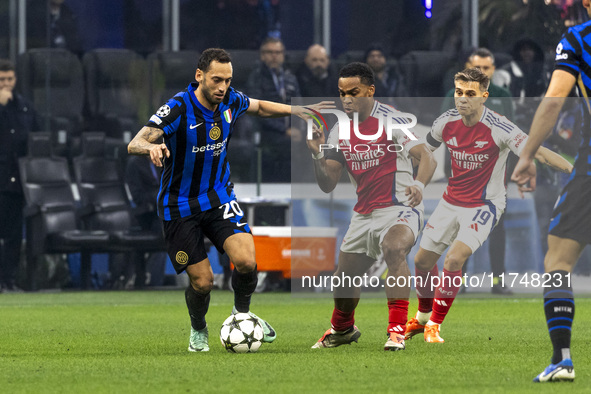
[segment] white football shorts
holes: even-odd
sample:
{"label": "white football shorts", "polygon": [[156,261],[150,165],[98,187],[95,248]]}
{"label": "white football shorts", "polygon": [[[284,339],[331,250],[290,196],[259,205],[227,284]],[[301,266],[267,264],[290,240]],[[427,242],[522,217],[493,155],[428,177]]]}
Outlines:
{"label": "white football shorts", "polygon": [[361,214],[354,212],[349,227],[341,245],[340,251],[348,253],[363,253],[371,258],[378,259],[382,252],[381,247],[382,242],[386,234],[390,228],[396,225],[404,225],[410,228],[414,235],[415,242],[424,224],[423,211],[418,209],[404,206],[393,206],[385,208],[376,209],[369,214]]}
{"label": "white football shorts", "polygon": [[420,243],[420,247],[426,250],[442,255],[449,246],[457,239],[470,247],[473,253],[486,241],[490,233],[498,221],[504,211],[492,204],[475,207],[462,207],[453,205],[442,199],[430,217],[424,229]]}

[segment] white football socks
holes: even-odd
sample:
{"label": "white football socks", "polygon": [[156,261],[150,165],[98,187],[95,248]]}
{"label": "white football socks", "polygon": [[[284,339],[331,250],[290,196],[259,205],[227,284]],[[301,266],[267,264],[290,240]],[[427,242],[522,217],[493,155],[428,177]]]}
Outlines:
{"label": "white football socks", "polygon": [[419,323],[419,324],[424,325],[429,321],[431,314],[431,312],[423,312],[417,311],[417,313],[415,317]]}

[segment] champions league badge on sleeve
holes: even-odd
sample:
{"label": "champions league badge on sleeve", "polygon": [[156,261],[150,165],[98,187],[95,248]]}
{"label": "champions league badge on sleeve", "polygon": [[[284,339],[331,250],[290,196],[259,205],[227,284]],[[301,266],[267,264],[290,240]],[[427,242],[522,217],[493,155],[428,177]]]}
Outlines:
{"label": "champions league badge on sleeve", "polygon": [[166,104],[164,104],[157,110],[156,115],[161,118],[165,117],[169,115],[171,111],[171,108]]}

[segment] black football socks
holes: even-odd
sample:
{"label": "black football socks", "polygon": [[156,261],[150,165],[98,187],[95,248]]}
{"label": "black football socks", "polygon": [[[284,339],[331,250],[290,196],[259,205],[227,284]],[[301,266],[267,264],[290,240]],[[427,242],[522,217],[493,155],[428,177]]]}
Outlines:
{"label": "black football socks", "polygon": [[186,289],[185,294],[186,302],[191,320],[191,325],[194,330],[203,330],[206,326],[205,316],[208,310],[210,299],[210,293],[205,294],[197,292],[190,284]]}
{"label": "black football socks", "polygon": [[551,275],[550,286],[544,289],[544,307],[546,319],[550,337],[553,347],[553,354],[551,363],[556,364],[564,359],[571,358],[570,353],[571,330],[575,309],[574,297],[570,280],[570,276],[568,272],[563,270],[557,270],[549,273]]}
{"label": "black football socks", "polygon": [[257,270],[256,267],[253,271],[245,273],[241,273],[234,269],[232,275],[232,286],[234,293],[234,305],[237,311],[241,313],[245,313],[249,312],[251,297],[255,290],[258,282]]}

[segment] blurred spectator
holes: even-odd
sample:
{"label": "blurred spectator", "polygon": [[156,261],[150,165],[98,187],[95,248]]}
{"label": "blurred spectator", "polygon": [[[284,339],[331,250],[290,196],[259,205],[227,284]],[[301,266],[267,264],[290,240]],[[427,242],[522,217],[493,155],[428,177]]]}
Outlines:
{"label": "blurred spectator", "polygon": [[385,52],[382,46],[378,44],[373,44],[365,51],[364,61],[371,67],[375,74],[375,97],[382,98],[408,97],[408,92],[403,82],[401,74],[395,65],[388,65]]}
{"label": "blurred spectator", "polygon": [[[249,96],[254,98],[289,104],[292,97],[301,97],[299,86],[295,75],[283,67],[285,55],[285,49],[281,40],[274,38],[266,38],[260,48],[261,64],[251,73],[248,79],[246,92]],[[265,119],[256,118],[255,131],[260,133],[260,145],[263,151],[262,166],[262,177],[264,182],[289,182],[291,171],[291,142],[292,136],[297,142],[303,138],[302,131],[290,127],[290,117],[283,118]]]}
{"label": "blurred spectator", "polygon": [[8,60],[0,59],[0,137],[2,141],[0,145],[0,216],[2,224],[0,228],[0,237],[2,241],[0,251],[0,290],[10,291],[19,290],[16,284],[16,275],[20,259],[21,246],[23,235],[23,216],[22,211],[24,204],[18,166],[18,158],[27,155],[27,141],[29,132],[39,130],[36,115],[31,103],[24,97],[14,92],[16,81],[16,74],[14,65]]}
{"label": "blurred spectator", "polygon": [[338,78],[326,50],[322,45],[314,44],[308,48],[304,62],[299,68],[296,73],[301,93],[303,97],[336,97],[337,93],[336,87]]}
{"label": "blurred spectator", "polygon": [[544,53],[540,45],[528,37],[515,42],[512,52],[513,60],[501,69],[508,71],[510,75],[509,88],[513,97],[538,97],[544,94],[548,85],[549,79],[549,71],[545,65]]}
{"label": "blurred spectator", "polygon": [[[83,47],[78,30],[77,20],[75,15],[68,6],[64,4],[64,0],[33,0],[28,8],[28,19],[27,23],[28,33],[27,38],[29,48],[47,47],[68,49],[79,56],[83,54]],[[46,21],[49,22],[49,37],[47,37],[47,26]],[[49,20],[47,14],[49,11]]]}
{"label": "blurred spectator", "polygon": [[[152,163],[149,156],[130,156],[127,162],[125,176],[133,201],[136,206],[135,212],[137,221],[142,230],[157,233],[162,233],[162,224],[156,212],[156,203],[160,185],[160,180],[161,170]],[[139,252],[133,252],[131,259],[135,264],[132,264],[136,269],[136,279],[135,288],[142,287],[145,283],[153,286],[159,286],[163,284],[166,260],[166,252],[161,252],[151,253],[145,261],[145,268],[144,265],[144,254]],[[143,267],[145,271],[141,273],[137,269],[139,267]],[[142,278],[144,272],[147,277]]]}

